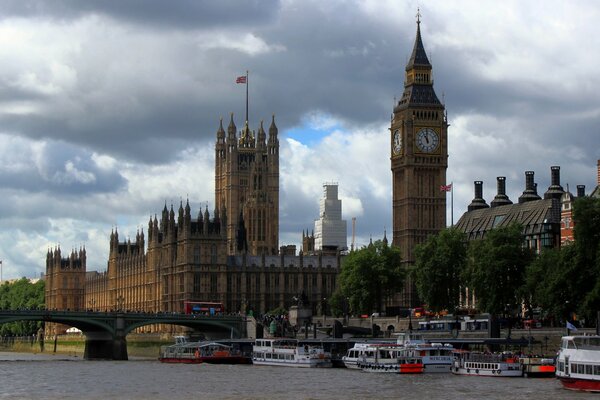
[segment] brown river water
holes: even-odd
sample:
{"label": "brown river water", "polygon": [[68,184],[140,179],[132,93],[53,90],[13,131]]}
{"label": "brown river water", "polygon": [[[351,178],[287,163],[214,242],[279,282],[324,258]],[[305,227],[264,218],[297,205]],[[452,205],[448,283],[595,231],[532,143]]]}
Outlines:
{"label": "brown river water", "polygon": [[572,392],[563,389],[555,378],[534,379],[522,378],[495,378],[456,376],[448,374],[412,375],[378,374],[337,368],[313,369],[240,365],[207,365],[163,364],[153,359],[134,359],[127,361],[85,361],[78,357],[60,355],[7,353],[0,352],[0,399],[246,399],[442,399],[446,400],[485,399],[561,399],[600,398],[600,395]]}

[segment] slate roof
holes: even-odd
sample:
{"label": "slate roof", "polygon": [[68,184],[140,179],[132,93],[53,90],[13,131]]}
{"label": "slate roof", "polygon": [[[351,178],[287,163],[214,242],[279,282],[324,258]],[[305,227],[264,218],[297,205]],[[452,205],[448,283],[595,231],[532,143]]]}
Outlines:
{"label": "slate roof", "polygon": [[531,201],[519,204],[506,205],[489,208],[473,210],[464,214],[454,227],[467,234],[468,240],[483,238],[486,232],[495,227],[505,226],[509,225],[513,222],[517,222],[523,225],[524,229],[523,235],[534,235],[542,233],[543,224],[560,224],[560,201],[556,199],[540,199],[542,200]]}

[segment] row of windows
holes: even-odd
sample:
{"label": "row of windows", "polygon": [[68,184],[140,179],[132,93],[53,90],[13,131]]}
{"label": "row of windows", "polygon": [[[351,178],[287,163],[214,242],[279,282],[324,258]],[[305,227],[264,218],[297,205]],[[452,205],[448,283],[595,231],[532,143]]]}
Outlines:
{"label": "row of windows", "polygon": [[500,368],[499,364],[491,363],[484,363],[468,362],[466,363],[465,364],[465,368],[474,369],[498,370]]}
{"label": "row of windows", "polygon": [[269,353],[255,352],[254,354],[254,358],[258,359],[275,360],[286,360],[290,361],[295,359],[295,358],[294,354],[277,354]]}
{"label": "row of windows", "polygon": [[[570,363],[570,373],[573,374],[577,373],[578,374],[593,375],[600,376],[600,365],[594,365],[575,363]],[[561,360],[558,364],[558,370],[561,372],[565,372],[565,364]]]}

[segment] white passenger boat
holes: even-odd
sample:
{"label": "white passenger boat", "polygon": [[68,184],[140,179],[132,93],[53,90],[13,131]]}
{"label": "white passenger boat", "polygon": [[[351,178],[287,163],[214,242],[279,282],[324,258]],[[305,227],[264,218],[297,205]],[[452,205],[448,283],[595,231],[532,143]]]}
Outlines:
{"label": "white passenger boat", "polygon": [[297,339],[280,339],[256,339],[253,348],[253,354],[252,358],[253,364],[262,365],[300,367],[332,367],[331,355],[322,349],[324,348],[300,343]]}
{"label": "white passenger boat", "polygon": [[444,345],[440,343],[416,343],[412,344],[407,344],[404,349],[400,354],[409,357],[420,357],[423,364],[423,373],[446,373],[450,372],[454,361],[454,348],[450,345]]}
{"label": "white passenger boat", "polygon": [[351,369],[360,369],[357,363],[365,358],[374,358],[375,354],[374,355],[375,348],[373,344],[367,343],[355,343],[355,345],[347,351],[346,355],[341,358],[346,368]]}
{"label": "white passenger boat", "polygon": [[485,376],[494,377],[522,377],[522,372],[518,358],[506,353],[500,354],[488,354],[476,352],[462,351],[454,351],[455,359],[451,370],[453,374],[460,375]]}
{"label": "white passenger boat", "polygon": [[564,388],[572,390],[576,390],[592,392],[600,392],[600,336],[566,336],[561,339],[561,347],[558,353],[557,360],[556,376],[561,382]]}
{"label": "white passenger boat", "polygon": [[379,372],[398,373],[399,368],[398,359],[398,351],[403,347],[401,345],[393,344],[371,344],[367,350],[360,356],[356,363],[357,367],[362,370],[368,372]]}
{"label": "white passenger boat", "polygon": [[356,367],[366,372],[383,373],[410,374],[423,373],[423,366],[422,357],[407,351],[404,346],[396,344],[369,344],[363,353],[356,362]]}

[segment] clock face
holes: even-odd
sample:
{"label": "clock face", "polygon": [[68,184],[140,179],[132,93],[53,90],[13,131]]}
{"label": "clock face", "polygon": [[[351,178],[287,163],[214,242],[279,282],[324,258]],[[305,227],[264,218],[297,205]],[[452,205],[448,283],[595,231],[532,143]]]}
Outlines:
{"label": "clock face", "polygon": [[438,147],[439,143],[439,137],[437,133],[433,129],[429,128],[422,128],[417,132],[416,141],[417,148],[421,151],[425,153],[431,153],[435,151]]}
{"label": "clock face", "polygon": [[401,134],[399,130],[395,130],[393,136],[392,150],[394,155],[396,155],[400,153],[402,148],[402,138]]}

